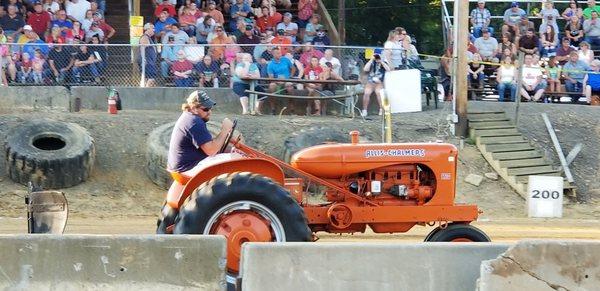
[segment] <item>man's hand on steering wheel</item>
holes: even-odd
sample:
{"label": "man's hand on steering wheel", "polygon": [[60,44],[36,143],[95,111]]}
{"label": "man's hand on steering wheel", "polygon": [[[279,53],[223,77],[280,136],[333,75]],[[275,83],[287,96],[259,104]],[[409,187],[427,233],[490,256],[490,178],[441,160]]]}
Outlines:
{"label": "man's hand on steering wheel", "polygon": [[227,118],[226,118],[223,120],[222,129],[224,129],[230,125],[225,123],[227,122],[231,123],[231,128],[227,133],[225,140],[222,146],[218,152],[217,153],[217,154],[224,153],[228,145],[232,138],[237,124],[237,120],[235,120],[232,122]]}

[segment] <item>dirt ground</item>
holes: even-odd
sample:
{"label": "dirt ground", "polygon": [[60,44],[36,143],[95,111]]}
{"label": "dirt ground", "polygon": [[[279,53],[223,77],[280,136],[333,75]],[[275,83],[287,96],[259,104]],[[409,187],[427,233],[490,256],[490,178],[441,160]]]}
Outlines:
{"label": "dirt ground", "polygon": [[[151,233],[165,192],[150,181],[144,172],[147,135],[156,127],[175,120],[178,116],[178,112],[140,111],[125,110],[116,115],[110,115],[104,112],[86,111],[75,113],[36,111],[8,111],[0,109],[0,140],[4,140],[9,129],[28,119],[42,117],[76,123],[88,129],[96,143],[96,165],[88,182],[64,190],[70,205],[70,222],[67,232],[90,233]],[[546,110],[559,131],[559,139],[565,140],[566,152],[577,142],[584,142],[584,149],[572,166],[578,187],[592,198],[589,203],[582,204],[570,199],[566,200],[563,220],[534,220],[526,218],[525,201],[504,182],[485,179],[479,187],[465,183],[463,178],[472,173],[481,175],[493,171],[474,146],[467,144],[460,150],[459,157],[457,195],[457,202],[476,203],[483,211],[480,223],[483,229],[497,230],[508,227],[522,230],[521,235],[536,225],[556,225],[564,229],[555,232],[552,226],[545,230],[550,237],[554,232],[559,236],[581,238],[600,238],[599,228],[600,210],[600,186],[598,170],[600,166],[598,143],[600,134],[600,108],[585,106],[542,104],[523,104],[520,127],[528,137],[543,144],[551,154],[555,156],[549,137],[538,113]],[[211,119],[219,120],[227,116],[238,119],[238,128],[249,145],[278,157],[282,156],[284,139],[300,130],[313,127],[330,127],[346,133],[352,130],[359,130],[363,136],[373,141],[379,141],[381,134],[381,119],[377,116],[365,120],[358,118],[292,116],[244,116],[221,113],[217,109]],[[433,142],[437,140],[459,144],[451,135],[446,120],[451,105],[447,104],[443,108],[415,113],[397,114],[393,116],[394,142]],[[12,182],[6,175],[4,156],[0,164],[0,233],[23,232],[25,210],[23,197],[26,193],[26,187]],[[501,108],[507,104],[483,103],[474,103],[471,110]],[[515,235],[510,232],[505,235],[509,241]],[[422,238],[422,233],[416,231],[415,236]],[[324,235],[324,240],[336,236]]]}

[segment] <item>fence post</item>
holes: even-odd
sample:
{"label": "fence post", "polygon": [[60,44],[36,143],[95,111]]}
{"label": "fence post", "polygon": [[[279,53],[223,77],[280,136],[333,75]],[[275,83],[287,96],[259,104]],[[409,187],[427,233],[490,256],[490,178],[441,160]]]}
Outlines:
{"label": "fence post", "polygon": [[4,84],[4,81],[7,80],[5,76],[4,68],[3,67],[4,63],[4,59],[1,55],[0,58],[0,86],[8,86],[8,83]]}
{"label": "fence post", "polygon": [[[522,75],[522,74],[524,66],[524,52],[519,52],[518,63],[519,61],[519,66],[517,72],[517,81],[516,86],[517,86],[516,90],[515,99],[516,106],[515,107],[515,126],[519,127],[518,126],[519,116],[519,110],[521,98]],[[504,98],[504,96],[499,96],[499,98]]]}
{"label": "fence post", "polygon": [[145,48],[145,45],[141,45],[140,43],[139,47],[140,51],[141,65],[140,87],[146,87],[146,79],[145,75],[146,67]]}

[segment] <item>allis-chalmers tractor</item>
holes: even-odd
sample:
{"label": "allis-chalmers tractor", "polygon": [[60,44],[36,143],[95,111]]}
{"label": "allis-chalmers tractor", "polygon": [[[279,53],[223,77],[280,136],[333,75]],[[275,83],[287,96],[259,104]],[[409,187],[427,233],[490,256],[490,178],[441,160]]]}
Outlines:
{"label": "allis-chalmers tractor", "polygon": [[[435,143],[370,144],[358,142],[359,133],[353,130],[350,134],[351,143],[318,145],[301,150],[293,156],[289,164],[262,153],[242,143],[239,139],[232,142],[230,133],[225,144],[234,144],[233,153],[218,155],[210,159],[205,168],[194,177],[183,177],[174,173],[175,182],[169,191],[158,227],[158,233],[192,234],[216,234],[226,236],[228,245],[227,267],[229,283],[236,278],[242,243],[249,242],[314,241],[316,232],[343,233],[364,232],[368,226],[376,233],[391,233],[406,232],[416,225],[438,225],[424,240],[433,242],[450,241],[462,242],[469,241],[481,242],[490,240],[486,233],[468,224],[478,218],[479,211],[476,205],[454,204],[457,161],[457,148],[451,144]],[[324,194],[325,200],[321,203],[312,202],[317,194]]]}

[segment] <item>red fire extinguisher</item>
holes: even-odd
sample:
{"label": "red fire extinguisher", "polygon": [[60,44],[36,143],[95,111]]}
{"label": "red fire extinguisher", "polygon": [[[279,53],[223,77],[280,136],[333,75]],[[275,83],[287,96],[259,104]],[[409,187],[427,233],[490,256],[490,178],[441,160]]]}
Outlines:
{"label": "red fire extinguisher", "polygon": [[108,94],[108,113],[113,114],[117,114],[118,110],[120,110],[121,104],[119,94],[117,90],[110,88]]}

